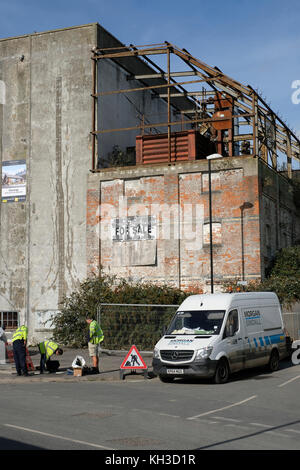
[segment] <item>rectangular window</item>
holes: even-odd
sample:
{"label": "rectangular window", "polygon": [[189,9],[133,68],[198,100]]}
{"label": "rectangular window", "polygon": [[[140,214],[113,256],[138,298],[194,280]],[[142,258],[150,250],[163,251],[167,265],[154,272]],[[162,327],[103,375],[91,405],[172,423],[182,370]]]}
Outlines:
{"label": "rectangular window", "polygon": [[[213,222],[212,225],[212,235],[213,245],[221,245],[222,243],[222,228],[221,223],[217,222]],[[203,244],[205,245],[209,245],[210,243],[210,225],[209,223],[205,223],[204,225],[203,223]]]}
{"label": "rectangular window", "polygon": [[19,313],[14,311],[15,312],[9,311],[4,311],[0,312],[0,326],[4,326],[7,330],[10,330],[15,329],[19,327]]}
{"label": "rectangular window", "polygon": [[238,312],[237,310],[232,310],[229,314],[226,322],[224,334],[224,337],[229,337],[234,336],[234,334],[238,331],[239,327],[239,323]]}

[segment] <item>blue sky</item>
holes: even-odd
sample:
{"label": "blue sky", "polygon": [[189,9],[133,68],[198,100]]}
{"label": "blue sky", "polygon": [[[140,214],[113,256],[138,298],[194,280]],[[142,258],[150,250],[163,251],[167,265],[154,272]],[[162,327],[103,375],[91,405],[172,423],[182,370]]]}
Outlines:
{"label": "blue sky", "polygon": [[208,2],[207,0],[153,0],[149,1],[139,0],[59,0],[0,0],[1,9],[0,22],[0,34],[2,38],[95,22],[99,23],[125,44],[133,43],[138,45],[158,43],[168,41],[191,52],[194,56],[210,65],[219,67],[223,72],[245,84],[257,88],[290,127],[300,133],[300,104],[292,103],[292,83],[296,80],[300,80],[300,0],[232,0]]}

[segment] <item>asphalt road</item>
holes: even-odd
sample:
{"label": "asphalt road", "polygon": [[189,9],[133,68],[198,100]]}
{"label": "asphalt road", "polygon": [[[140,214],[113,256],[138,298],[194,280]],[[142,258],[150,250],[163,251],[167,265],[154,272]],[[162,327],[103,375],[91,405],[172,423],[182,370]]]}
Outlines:
{"label": "asphalt road", "polygon": [[188,381],[178,380],[170,384],[161,383],[158,378],[145,380],[142,376],[127,376],[125,380],[107,381],[75,382],[1,383],[0,430],[0,450],[104,450],[111,452],[118,450],[177,450],[192,451],[197,449],[222,450],[300,450],[300,365],[292,366],[289,360],[281,364],[281,369],[272,375],[259,370],[242,372],[232,378],[228,384],[216,385],[208,381]]}

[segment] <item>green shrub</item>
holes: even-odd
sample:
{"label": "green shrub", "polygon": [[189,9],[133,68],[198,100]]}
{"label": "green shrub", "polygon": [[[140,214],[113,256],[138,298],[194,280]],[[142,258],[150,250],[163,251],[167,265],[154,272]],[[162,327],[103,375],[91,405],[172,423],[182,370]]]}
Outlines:
{"label": "green shrub", "polygon": [[246,287],[240,287],[237,280],[228,282],[224,284],[224,290],[236,292],[241,290],[248,291],[271,291],[276,293],[281,303],[287,306],[295,302],[300,300],[300,245],[295,245],[281,250],[276,255],[273,261],[271,269],[268,277],[262,281],[250,281]]}
{"label": "green shrub", "polygon": [[[167,285],[159,285],[152,283],[134,283],[102,273],[98,276],[95,275],[83,281],[75,291],[63,301],[60,312],[52,318],[53,338],[62,345],[73,347],[83,347],[87,344],[86,337],[88,327],[85,320],[87,313],[97,320],[97,309],[100,303],[131,304],[179,305],[188,294],[180,290]],[[175,311],[175,308],[132,307],[102,306],[100,323],[104,333],[103,347],[109,349],[126,349],[134,344],[139,348],[145,349],[152,348],[161,335],[163,326],[169,323]]]}

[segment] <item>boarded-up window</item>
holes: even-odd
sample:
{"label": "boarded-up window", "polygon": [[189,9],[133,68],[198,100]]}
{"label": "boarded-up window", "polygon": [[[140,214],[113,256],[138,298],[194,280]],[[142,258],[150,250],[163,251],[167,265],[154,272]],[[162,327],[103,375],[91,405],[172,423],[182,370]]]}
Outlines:
{"label": "boarded-up window", "polygon": [[[220,174],[219,172],[215,173],[212,172],[211,175],[211,190],[214,191],[219,191],[221,188],[220,178]],[[209,174],[207,173],[203,173],[202,178],[202,192],[208,192],[209,190]]]}
{"label": "boarded-up window", "polygon": [[[214,245],[218,244],[222,244],[222,236],[221,223],[217,222],[213,222],[212,225],[212,235],[213,243]],[[203,242],[204,246],[210,244],[210,224],[206,222],[203,226]]]}

